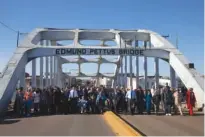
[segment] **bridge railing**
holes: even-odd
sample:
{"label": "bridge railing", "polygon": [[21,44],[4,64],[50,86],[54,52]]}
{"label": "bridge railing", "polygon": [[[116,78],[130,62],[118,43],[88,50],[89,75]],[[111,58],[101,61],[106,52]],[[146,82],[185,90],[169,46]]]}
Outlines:
{"label": "bridge railing", "polygon": [[8,68],[8,66],[6,65],[3,70],[1,74],[0,73],[0,78],[4,78],[3,77]]}

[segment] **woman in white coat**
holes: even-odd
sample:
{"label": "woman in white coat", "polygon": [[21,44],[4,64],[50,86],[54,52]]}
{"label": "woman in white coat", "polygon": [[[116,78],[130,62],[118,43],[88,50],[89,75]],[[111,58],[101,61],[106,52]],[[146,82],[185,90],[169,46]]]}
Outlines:
{"label": "woman in white coat", "polygon": [[182,95],[179,89],[177,89],[174,93],[173,95],[174,97],[175,110],[177,114],[177,108],[180,113],[180,115],[183,115],[182,109],[181,105],[182,106],[181,102],[182,104]]}

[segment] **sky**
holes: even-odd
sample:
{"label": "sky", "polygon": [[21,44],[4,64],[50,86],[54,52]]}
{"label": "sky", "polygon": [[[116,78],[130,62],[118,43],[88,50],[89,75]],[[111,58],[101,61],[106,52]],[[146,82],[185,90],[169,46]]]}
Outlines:
{"label": "sky", "polygon": [[[59,1],[51,0],[37,0],[33,1],[23,0],[0,0],[0,20],[14,29],[24,33],[27,33],[38,27],[63,28],[73,28],[96,29],[146,29],[151,30],[163,35],[169,35],[168,40],[176,46],[176,36],[178,33],[178,43],[179,49],[185,56],[189,60],[195,64],[195,68],[202,74],[203,74],[204,67],[204,6],[203,0],[127,0],[57,0]],[[16,42],[17,34],[6,28],[0,24],[0,43],[1,47],[0,54],[0,72],[1,72],[11,57],[16,48]],[[162,75],[169,76],[169,66],[165,61],[160,61],[160,74]],[[153,58],[148,58],[148,75],[154,75],[154,69]],[[90,64],[88,65],[83,65],[83,72],[91,73],[96,71],[97,66],[93,64],[92,68]],[[104,65],[101,68],[101,72],[110,72],[114,70],[114,65],[110,66]],[[64,72],[77,68],[77,65],[63,65]],[[140,74],[143,74],[143,68],[142,59],[140,59]],[[27,64],[26,71],[31,74],[31,65]],[[39,68],[36,73],[39,74]],[[24,39],[22,35],[20,39]],[[135,69],[134,65],[132,69]]]}

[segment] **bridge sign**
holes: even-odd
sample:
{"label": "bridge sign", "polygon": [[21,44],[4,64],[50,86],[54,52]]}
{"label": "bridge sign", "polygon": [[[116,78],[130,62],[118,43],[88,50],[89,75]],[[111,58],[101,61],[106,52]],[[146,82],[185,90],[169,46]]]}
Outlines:
{"label": "bridge sign", "polygon": [[55,52],[56,55],[128,55],[139,56],[143,56],[144,54],[144,49],[99,49],[101,48],[96,49],[80,48],[69,48],[71,49],[65,48],[61,48],[63,49],[56,49]]}

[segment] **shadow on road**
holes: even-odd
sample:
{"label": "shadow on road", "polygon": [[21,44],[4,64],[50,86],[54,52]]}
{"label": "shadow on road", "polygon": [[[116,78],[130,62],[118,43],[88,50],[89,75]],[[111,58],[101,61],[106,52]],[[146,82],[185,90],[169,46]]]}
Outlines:
{"label": "shadow on road", "polygon": [[12,120],[16,119],[14,120],[21,119],[33,118],[40,117],[45,117],[58,116],[62,116],[77,115],[103,115],[98,113],[92,113],[94,114],[90,113],[82,113],[84,114],[75,113],[71,114],[73,113],[70,113],[66,114],[47,114],[43,115],[39,114],[35,115],[36,114],[31,114],[31,115],[27,117],[28,116],[19,116],[21,117],[13,115],[8,115],[3,118],[2,119],[2,120],[0,118],[0,121],[6,120],[11,120],[12,118]]}
{"label": "shadow on road", "polygon": [[6,120],[1,120],[0,123],[0,125],[11,124],[13,124],[19,122],[21,120],[12,119],[14,120],[10,119],[4,119]]}
{"label": "shadow on road", "polygon": [[[145,111],[143,114],[134,113],[133,116],[135,115],[140,116],[146,115],[149,116],[153,116],[151,115],[158,116],[165,116],[165,113],[164,112],[160,112],[156,115],[155,113],[151,112],[152,113],[148,115]],[[204,113],[200,112],[194,112],[194,115],[192,115],[197,117],[198,116],[204,116]],[[116,114],[121,115],[129,115],[127,113],[123,112],[119,112]],[[186,112],[183,112],[183,116],[190,116],[188,112],[184,111]],[[172,116],[180,116],[180,114],[178,114],[172,113]]]}

